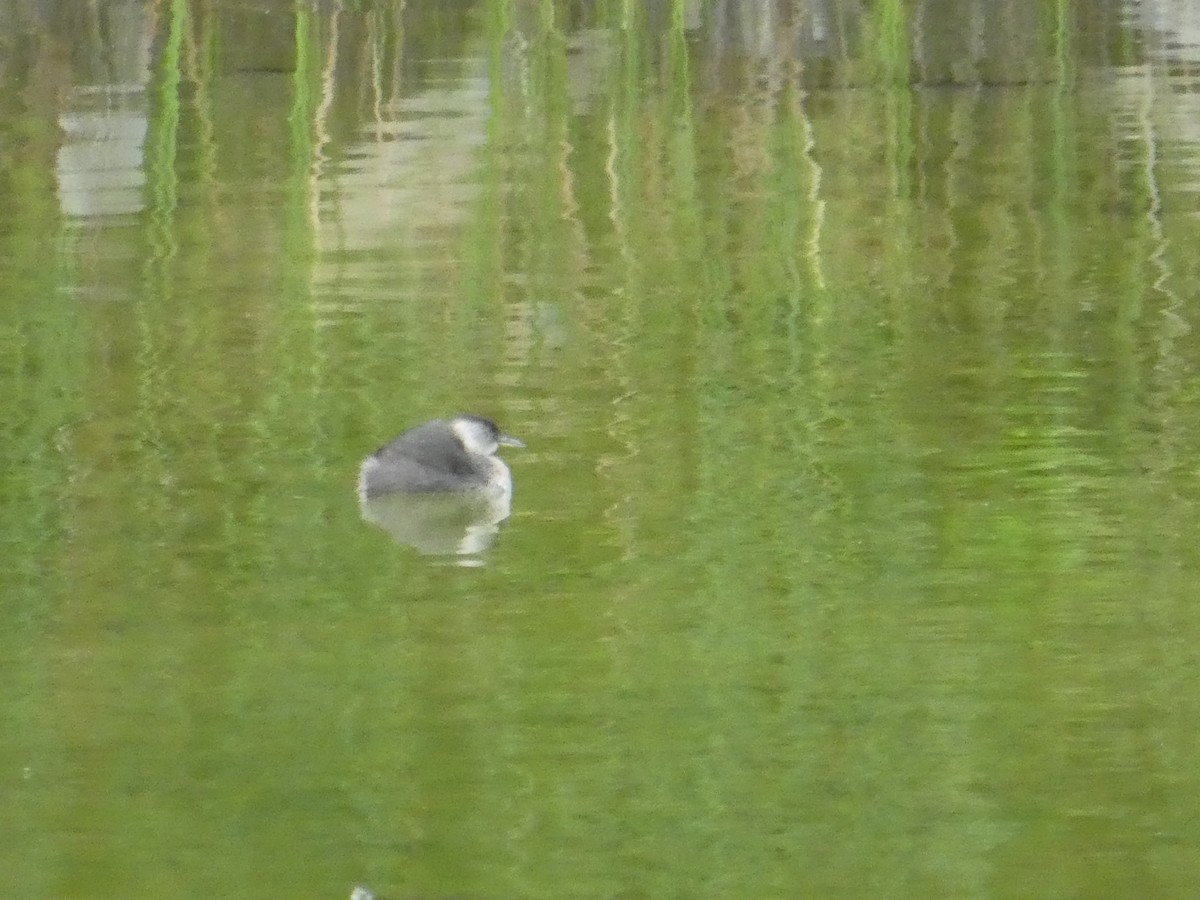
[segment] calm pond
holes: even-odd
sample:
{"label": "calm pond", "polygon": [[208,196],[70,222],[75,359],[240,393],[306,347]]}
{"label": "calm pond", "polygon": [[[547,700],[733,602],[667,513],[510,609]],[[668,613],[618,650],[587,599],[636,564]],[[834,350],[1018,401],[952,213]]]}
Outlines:
{"label": "calm pond", "polygon": [[[383,898],[731,898],[1195,898],[1200,872],[1200,2],[660,1],[641,3],[211,0],[0,0],[0,643],[0,869],[8,898],[337,898],[364,884]],[[460,412],[484,414],[528,446],[502,450],[514,476],[511,510],[414,512],[359,504],[359,461],[411,425]]]}

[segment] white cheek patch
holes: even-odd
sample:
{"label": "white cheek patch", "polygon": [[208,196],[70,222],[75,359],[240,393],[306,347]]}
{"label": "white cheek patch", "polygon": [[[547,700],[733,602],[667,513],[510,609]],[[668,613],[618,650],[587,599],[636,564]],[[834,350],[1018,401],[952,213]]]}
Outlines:
{"label": "white cheek patch", "polygon": [[497,451],[499,446],[485,426],[477,422],[469,420],[455,420],[452,425],[453,430],[460,440],[468,453],[484,455],[492,455]]}

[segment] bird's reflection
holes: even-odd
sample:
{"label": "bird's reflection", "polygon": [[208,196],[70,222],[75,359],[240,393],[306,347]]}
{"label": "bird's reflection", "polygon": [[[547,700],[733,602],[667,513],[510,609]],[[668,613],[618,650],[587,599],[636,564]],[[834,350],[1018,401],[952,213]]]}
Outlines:
{"label": "bird's reflection", "polygon": [[396,493],[373,497],[362,497],[360,508],[364,519],[388,532],[397,543],[414,548],[424,555],[459,557],[462,564],[478,563],[477,558],[491,546],[499,530],[499,524],[509,517],[511,510],[511,495],[480,492],[445,492],[441,493]]}

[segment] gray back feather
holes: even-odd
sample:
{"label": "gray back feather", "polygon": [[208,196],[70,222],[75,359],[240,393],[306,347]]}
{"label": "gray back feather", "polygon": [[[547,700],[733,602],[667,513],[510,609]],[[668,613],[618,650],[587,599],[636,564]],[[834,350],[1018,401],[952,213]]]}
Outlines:
{"label": "gray back feather", "polygon": [[395,491],[418,492],[461,490],[465,487],[486,485],[489,473],[472,461],[448,423],[442,420],[434,420],[405,433],[379,449],[363,463],[360,481],[361,490],[367,497]]}

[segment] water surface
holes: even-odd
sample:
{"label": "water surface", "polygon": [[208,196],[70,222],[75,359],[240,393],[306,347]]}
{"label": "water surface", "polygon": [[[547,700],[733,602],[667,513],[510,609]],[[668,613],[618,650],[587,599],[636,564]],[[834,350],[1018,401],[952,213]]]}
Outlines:
{"label": "water surface", "polygon": [[[1016,4],[599,4],[587,11],[499,4],[152,4],[130,0],[92,7],[36,1],[0,3],[0,199],[9,216],[0,231],[0,517],[7,564],[0,571],[0,865],[15,897],[345,897],[360,882],[388,897],[1191,897],[1199,878],[1196,678],[1200,412],[1197,387],[1197,17],[1181,4],[1108,2],[1083,11]],[[421,553],[363,517],[354,491],[359,459],[407,426],[462,409],[491,416],[530,447],[506,452],[516,483],[511,516],[470,560]]]}

